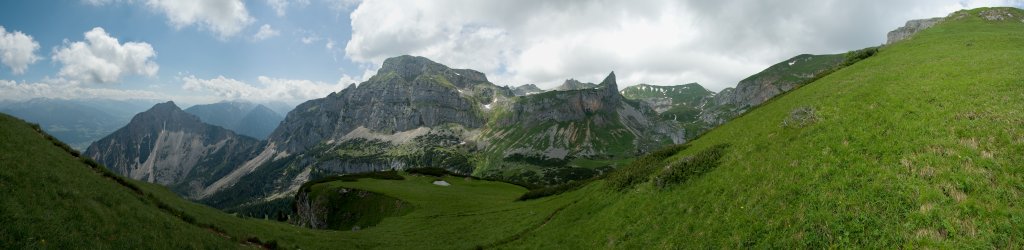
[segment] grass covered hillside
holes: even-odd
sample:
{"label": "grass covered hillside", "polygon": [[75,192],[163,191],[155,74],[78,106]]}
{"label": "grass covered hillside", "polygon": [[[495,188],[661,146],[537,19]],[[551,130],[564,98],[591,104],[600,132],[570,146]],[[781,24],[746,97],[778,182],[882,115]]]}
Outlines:
{"label": "grass covered hillside", "polygon": [[[131,180],[112,173],[93,161],[72,155],[76,153],[31,125],[15,118],[0,113],[0,191],[4,194],[0,200],[0,248],[31,248],[192,249],[269,248],[298,249],[371,249],[375,248],[466,249],[504,244],[523,233],[537,228],[574,200],[579,200],[579,194],[562,196],[554,200],[515,201],[527,190],[511,184],[458,177],[437,177],[402,174],[403,180],[364,179],[311,184],[311,188],[318,190],[358,189],[394,197],[410,205],[399,217],[386,217],[369,227],[357,231],[314,230],[275,221],[240,217],[182,199],[168,189],[153,184]],[[431,183],[436,180],[445,180],[451,186],[439,186]]]}
{"label": "grass covered hillside", "polygon": [[[1024,79],[1024,9],[986,8],[958,12],[907,40],[882,47],[874,55],[778,97],[684,145],[671,146],[635,159],[601,179],[532,192],[512,184],[449,176],[439,177],[402,173],[386,178],[339,179],[302,185],[315,196],[357,189],[382,195],[374,206],[402,203],[399,210],[380,209],[371,222],[338,223],[339,228],[363,224],[358,230],[315,230],[270,220],[244,218],[184,200],[162,187],[124,179],[87,160],[80,159],[27,124],[3,114],[0,118],[0,248],[237,248],[256,247],[298,249],[446,249],[495,248],[508,249],[683,248],[938,248],[942,249],[1019,248],[1024,241]],[[450,187],[432,184],[443,179]]]}
{"label": "grass covered hillside", "polygon": [[[593,195],[571,206],[544,227],[512,244],[525,248],[541,248],[559,245],[590,247],[639,247],[704,246],[712,248],[775,247],[865,247],[1012,248],[1024,245],[1024,208],[1024,87],[1024,21],[1024,11],[1017,9],[978,9],[953,13],[947,20],[905,41],[882,48],[876,55],[776,99],[692,141],[690,147],[665,162],[680,161],[714,146],[728,144],[716,167],[701,176],[661,188],[652,180],[618,192],[608,191]],[[1002,13],[1003,20],[989,20],[993,13]],[[656,180],[660,172],[649,175]]]}
{"label": "grass covered hillside", "polygon": [[156,247],[177,249],[186,248],[236,248],[240,243],[219,236],[206,228],[190,224],[170,210],[160,209],[154,199],[119,183],[133,184],[101,168],[93,168],[54,144],[35,127],[7,115],[0,114],[0,194],[0,248],[51,248],[58,249],[89,248],[151,248]]}

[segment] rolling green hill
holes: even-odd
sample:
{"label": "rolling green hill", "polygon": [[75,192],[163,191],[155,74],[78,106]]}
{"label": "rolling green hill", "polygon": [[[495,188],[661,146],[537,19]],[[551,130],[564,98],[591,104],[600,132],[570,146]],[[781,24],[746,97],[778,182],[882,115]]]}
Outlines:
{"label": "rolling green hill", "polygon": [[445,176],[449,188],[430,184],[438,178],[403,174],[404,180],[366,179],[320,183],[322,189],[351,188],[378,193],[411,203],[413,210],[358,231],[311,230],[274,221],[240,218],[180,199],[165,188],[123,179],[83,163],[47,140],[28,125],[7,116],[0,116],[0,216],[1,247],[112,248],[225,248],[263,245],[307,249],[338,248],[512,248],[516,249],[615,248],[1013,248],[1024,245],[1024,165],[1024,72],[1024,10],[1003,8],[985,8],[953,13],[944,21],[906,40],[883,47],[875,55],[772,100],[688,143],[682,151],[639,158],[634,163],[577,190],[529,201],[513,201],[527,190],[510,184]]}

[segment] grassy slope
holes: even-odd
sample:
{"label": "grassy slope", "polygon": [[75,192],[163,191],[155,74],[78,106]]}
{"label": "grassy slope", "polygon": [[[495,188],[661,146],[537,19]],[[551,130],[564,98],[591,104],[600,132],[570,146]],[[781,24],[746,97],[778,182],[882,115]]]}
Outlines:
{"label": "grassy slope", "polygon": [[[1014,22],[993,23],[973,18],[938,25],[909,40],[883,49],[879,54],[776,99],[699,138],[679,158],[720,143],[731,143],[718,169],[664,191],[646,183],[624,192],[613,191],[597,182],[578,191],[525,202],[511,202],[525,190],[507,184],[446,178],[453,186],[446,189],[429,184],[434,178],[412,177],[405,181],[364,180],[331,184],[364,189],[409,201],[417,208],[409,215],[388,218],[374,227],[356,232],[307,230],[278,222],[238,218],[179,198],[164,188],[132,181],[155,199],[144,198],[102,177],[33,133],[28,127],[5,116],[0,120],[0,190],[4,195],[0,202],[0,243],[15,246],[37,246],[44,241],[62,248],[78,246],[149,248],[153,246],[226,248],[239,245],[197,225],[209,225],[230,239],[256,238],[290,248],[468,248],[479,246],[519,248],[668,247],[691,246],[724,247],[818,247],[855,245],[881,247],[1013,247],[1024,244],[1024,218],[1020,203],[1024,181],[1024,115],[1024,91],[1019,84],[1024,81],[1024,23]],[[819,112],[819,122],[804,128],[780,128],[779,123],[796,107],[813,107]],[[193,226],[155,207],[156,201],[187,214]]]}
{"label": "grassy slope", "polygon": [[170,249],[193,248],[228,248],[239,247],[238,243],[223,238],[204,228],[192,225],[175,216],[158,209],[155,204],[111,180],[105,178],[66,152],[50,143],[26,123],[9,116],[0,114],[0,194],[0,248],[56,248],[65,249],[82,248],[166,248]]}
{"label": "grassy slope", "polygon": [[[579,247],[706,246],[715,248],[863,246],[884,247],[1004,248],[1024,245],[1022,193],[1024,186],[1024,94],[1024,73],[1024,22],[991,22],[974,17],[942,24],[919,33],[915,38],[885,48],[877,55],[776,99],[692,142],[692,147],[676,156],[682,157],[719,143],[732,143],[718,168],[704,176],[662,192],[647,183],[625,193],[588,189],[585,199],[568,208],[548,224],[509,247],[543,248],[555,245],[570,245]],[[782,128],[778,125],[792,109],[805,106],[816,108],[821,121],[805,128]]]}
{"label": "grassy slope", "polygon": [[[357,182],[333,182],[320,185],[363,189],[402,199],[415,207],[411,213],[399,217],[385,218],[379,225],[356,232],[306,229],[275,221],[236,217],[206,206],[184,200],[165,188],[151,184],[129,180],[123,185],[99,173],[36,133],[28,124],[9,116],[0,115],[0,198],[0,248],[81,248],[152,249],[213,248],[220,249],[254,246],[245,242],[253,240],[292,249],[357,248],[411,248],[424,249],[471,248],[496,244],[539,225],[555,211],[580,198],[579,194],[562,196],[558,199],[521,202],[513,201],[527,190],[505,183],[449,177],[443,178],[453,186],[442,187],[431,184],[435,177],[408,176],[402,181],[364,179]],[[138,193],[125,185],[140,188]]]}

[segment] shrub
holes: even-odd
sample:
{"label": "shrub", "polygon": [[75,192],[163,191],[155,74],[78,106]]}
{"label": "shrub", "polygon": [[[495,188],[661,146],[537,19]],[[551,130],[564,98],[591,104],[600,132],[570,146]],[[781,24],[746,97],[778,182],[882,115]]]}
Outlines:
{"label": "shrub", "polygon": [[788,117],[784,119],[780,125],[782,127],[790,127],[801,128],[812,124],[818,121],[818,117],[816,111],[813,107],[798,107],[791,111]]}
{"label": "shrub", "polygon": [[517,200],[522,201],[550,196],[559,194],[571,191],[578,189],[586,184],[590,183],[593,179],[587,179],[589,180],[572,181],[559,185],[548,187],[544,187],[530,190],[519,197]]}
{"label": "shrub", "polygon": [[415,168],[407,169],[406,172],[410,174],[414,174],[430,176],[437,177],[442,177],[447,175],[452,176],[463,177],[467,176],[454,173],[446,169],[437,167],[425,167],[423,168]]}
{"label": "shrub", "polygon": [[314,185],[324,183],[336,181],[353,182],[363,178],[368,178],[386,180],[404,180],[405,178],[397,173],[397,171],[391,170],[392,171],[369,172],[365,173],[351,174],[347,174],[336,176],[331,176],[322,178],[304,183],[299,189],[299,193],[305,192],[310,187]]}
{"label": "shrub", "polygon": [[692,156],[686,157],[669,165],[660,172],[654,179],[655,185],[659,188],[666,188],[676,184],[683,183],[691,179],[699,176],[710,171],[719,165],[719,160],[724,154],[728,144],[719,144],[703,150]]}
{"label": "shrub", "polygon": [[618,190],[624,190],[632,187],[639,183],[646,182],[653,173],[664,164],[661,163],[666,159],[688,147],[688,144],[681,144],[677,145],[670,145],[649,154],[640,157],[628,165],[620,168],[608,175],[608,185]]}
{"label": "shrub", "polygon": [[879,47],[870,47],[859,50],[853,51],[845,53],[845,61],[843,62],[843,66],[849,66],[877,54]]}

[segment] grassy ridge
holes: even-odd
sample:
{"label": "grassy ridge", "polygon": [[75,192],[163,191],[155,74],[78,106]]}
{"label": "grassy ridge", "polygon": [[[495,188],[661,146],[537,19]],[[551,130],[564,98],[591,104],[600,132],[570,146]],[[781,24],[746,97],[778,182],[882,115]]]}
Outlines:
{"label": "grassy ridge", "polygon": [[66,151],[55,146],[25,123],[15,118],[0,114],[0,151],[0,192],[4,194],[0,200],[0,248],[59,248],[64,249],[85,247],[94,248],[236,248],[240,243],[217,235],[209,230],[186,222],[181,218],[160,209],[153,202],[94,170]]}
{"label": "grassy ridge", "polygon": [[[545,248],[558,246],[639,248],[644,247],[701,246],[712,248],[824,248],[828,247],[907,248],[1014,248],[1024,244],[1022,199],[1024,194],[1024,94],[1024,72],[1024,24],[1018,19],[1024,12],[1013,9],[1014,20],[990,21],[979,18],[980,8],[963,19],[944,22],[915,36],[911,39],[880,49],[877,54],[774,100],[704,135],[671,160],[681,159],[718,144],[732,144],[717,168],[700,177],[663,190],[645,183],[624,193],[598,192],[568,208],[542,228],[509,246],[518,248]],[[813,107],[820,119],[805,127],[779,127],[795,108]]]}

